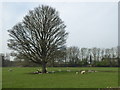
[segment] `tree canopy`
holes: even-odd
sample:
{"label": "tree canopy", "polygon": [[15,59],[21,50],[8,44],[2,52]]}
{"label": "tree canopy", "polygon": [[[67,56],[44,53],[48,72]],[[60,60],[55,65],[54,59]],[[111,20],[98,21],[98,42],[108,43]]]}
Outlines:
{"label": "tree canopy", "polygon": [[66,47],[66,45],[65,45],[68,33],[65,30],[66,26],[62,20],[60,19],[58,11],[57,10],[49,6],[43,5],[36,8],[33,9],[35,10],[30,10],[28,14],[23,18],[22,22],[17,23],[12,29],[8,30],[9,34],[11,37],[11,39],[9,39],[8,46],[13,50],[17,51],[19,54],[24,56],[35,63],[41,64],[43,68],[42,71],[44,73],[46,73],[46,63],[48,62],[58,55],[58,52],[64,51],[64,50]]}

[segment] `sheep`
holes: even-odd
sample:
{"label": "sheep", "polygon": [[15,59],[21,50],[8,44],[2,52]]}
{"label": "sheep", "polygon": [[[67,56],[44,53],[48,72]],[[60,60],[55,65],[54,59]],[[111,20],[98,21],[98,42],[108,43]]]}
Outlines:
{"label": "sheep", "polygon": [[106,88],[110,88],[112,87],[108,87]]}
{"label": "sheep", "polygon": [[88,70],[88,72],[95,72],[92,70]]}
{"label": "sheep", "polygon": [[55,73],[55,71],[52,71],[52,73]]}
{"label": "sheep", "polygon": [[37,73],[41,73],[41,69],[37,69],[36,71]]}
{"label": "sheep", "polygon": [[92,70],[88,70],[88,72],[98,72],[93,70]]}
{"label": "sheep", "polygon": [[34,73],[34,74],[38,74],[42,73],[41,70],[42,69],[37,69]]}
{"label": "sheep", "polygon": [[86,71],[81,71],[81,74],[84,74],[85,72]]}
{"label": "sheep", "polygon": [[94,71],[97,72],[99,71]]}
{"label": "sheep", "polygon": [[71,72],[71,70],[67,70],[67,72]]}

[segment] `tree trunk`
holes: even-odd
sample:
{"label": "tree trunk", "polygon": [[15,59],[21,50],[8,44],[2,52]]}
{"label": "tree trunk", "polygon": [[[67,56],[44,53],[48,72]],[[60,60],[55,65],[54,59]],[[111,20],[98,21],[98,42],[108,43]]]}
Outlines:
{"label": "tree trunk", "polygon": [[42,66],[42,73],[46,73],[47,72],[46,67],[46,63],[43,63]]}

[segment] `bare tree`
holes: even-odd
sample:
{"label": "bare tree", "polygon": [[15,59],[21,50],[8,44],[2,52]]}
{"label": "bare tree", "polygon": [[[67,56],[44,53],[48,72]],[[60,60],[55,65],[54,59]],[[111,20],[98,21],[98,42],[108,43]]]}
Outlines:
{"label": "bare tree", "polygon": [[[55,62],[59,62],[61,64],[60,62],[65,62],[66,58],[66,48],[64,48],[60,50],[56,52],[56,53],[51,59],[51,64],[53,67]],[[53,57],[54,57],[54,58],[53,59]]]}
{"label": "bare tree", "polygon": [[117,58],[118,56],[118,48],[117,47],[113,47],[112,49],[111,47],[111,57],[113,58]]}
{"label": "bare tree", "polygon": [[91,52],[92,52],[94,59],[95,62],[96,60],[96,52],[97,48],[95,47],[93,48],[92,48]]}
{"label": "bare tree", "polygon": [[101,49],[101,60],[103,60],[105,55],[105,49]]}
{"label": "bare tree", "polygon": [[98,47],[96,52],[97,54],[97,61],[101,60],[100,59],[100,55],[101,49],[99,48]]}
{"label": "bare tree", "polygon": [[92,57],[91,50],[93,49],[88,49],[88,51],[87,55],[89,59],[88,63],[89,62],[90,65],[92,62]]}
{"label": "bare tree", "polygon": [[75,46],[70,46],[72,47],[67,48],[67,58],[68,58],[70,63],[73,64],[77,64],[77,62],[78,62],[80,57],[80,53],[79,48]]}
{"label": "bare tree", "polygon": [[87,53],[87,48],[81,48],[80,53],[81,51],[81,56],[82,60],[86,59]]}
{"label": "bare tree", "polygon": [[16,51],[20,54],[26,56],[27,58],[35,63],[41,64],[42,66],[42,73],[46,73],[46,66],[47,62],[48,62],[53,59],[56,54],[56,52],[61,51],[61,49],[65,48],[66,39],[68,34],[67,32],[66,34],[65,28],[66,26],[62,20],[60,19],[58,11],[55,9],[49,6],[45,6],[43,5],[29,11],[28,15],[26,15],[23,19],[23,21],[17,24],[10,30],[8,30],[10,35],[13,38],[9,40],[8,46],[12,49]]}

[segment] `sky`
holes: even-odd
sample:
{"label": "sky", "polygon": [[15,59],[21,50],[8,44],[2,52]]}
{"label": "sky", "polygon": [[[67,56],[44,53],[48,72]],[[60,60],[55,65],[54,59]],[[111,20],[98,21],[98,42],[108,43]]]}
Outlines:
{"label": "sky", "polygon": [[2,7],[0,7],[0,9],[2,12],[2,14],[0,14],[1,21],[0,24],[0,42],[3,42],[1,43],[0,44],[0,53],[5,53],[10,52],[9,48],[7,46],[7,40],[10,38],[8,34],[7,30],[11,29],[14,25],[21,21],[22,21],[23,17],[27,14],[29,10],[32,10],[40,5],[48,5],[54,8],[59,12],[60,16],[60,17],[64,22],[67,27],[66,28],[66,32],[70,33],[69,34],[68,36],[66,45],[69,46],[76,46],[80,48],[85,47],[90,48],[94,47],[103,48],[107,48],[116,47],[118,44],[118,3],[116,2],[4,2],[2,3]]}

